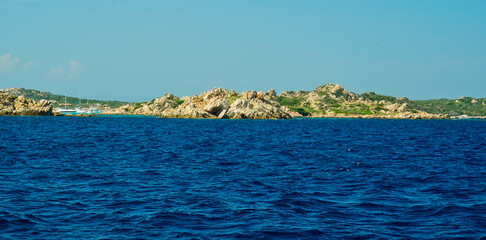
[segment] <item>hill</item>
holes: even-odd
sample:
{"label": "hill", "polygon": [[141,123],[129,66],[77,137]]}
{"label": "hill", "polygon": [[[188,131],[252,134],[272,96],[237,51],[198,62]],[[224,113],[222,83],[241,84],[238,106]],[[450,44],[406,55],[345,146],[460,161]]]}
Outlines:
{"label": "hill", "polygon": [[465,115],[470,116],[486,116],[486,98],[475,99],[470,97],[462,97],[458,99],[413,100],[404,97],[398,98],[391,96],[382,95],[371,92],[357,94],[347,91],[338,85],[334,84],[325,84],[327,85],[317,87],[314,91],[284,92],[278,97],[281,104],[305,116],[319,116],[328,117],[334,115],[344,117],[349,116],[394,117],[402,118],[398,115],[407,116],[405,115],[414,116],[409,113],[424,113],[436,115],[447,115],[453,117]]}
{"label": "hill", "polygon": [[124,105],[128,104],[128,102],[116,101],[108,101],[79,98],[61,95],[53,94],[49,92],[43,92],[36,90],[20,88],[10,88],[3,90],[17,97],[22,95],[26,98],[34,100],[39,101],[43,99],[51,101],[53,107],[59,107],[63,105],[66,99],[66,103],[71,106],[77,106],[81,105],[82,107],[95,106],[100,109],[109,108],[118,108]]}
{"label": "hill", "polygon": [[486,116],[486,98],[480,98],[476,99],[471,97],[461,97],[462,98],[452,100],[448,99],[418,100],[410,101],[410,105],[412,108],[431,113],[438,114],[448,114],[452,116],[460,116],[464,115],[473,116]]}

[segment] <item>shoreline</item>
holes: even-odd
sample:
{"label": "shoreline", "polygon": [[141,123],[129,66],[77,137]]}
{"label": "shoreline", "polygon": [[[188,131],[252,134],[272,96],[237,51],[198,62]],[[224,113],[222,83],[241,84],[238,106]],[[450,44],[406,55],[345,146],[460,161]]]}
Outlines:
{"label": "shoreline", "polygon": [[[259,92],[251,90],[238,93],[233,90],[228,90],[217,87],[198,95],[179,97],[169,93],[147,102],[129,103],[121,106],[97,105],[82,109],[91,114],[93,109],[101,109],[103,112],[96,112],[93,116],[103,115],[150,116],[162,118],[225,119],[281,119],[304,118],[350,118],[373,119],[486,119],[486,99],[475,99],[466,97],[436,105],[421,105],[409,99],[381,95],[371,92],[359,94],[351,92],[336,84],[327,84],[317,87],[311,91],[287,91],[277,94],[274,89],[266,92]],[[33,100],[22,95],[18,96],[12,94],[30,93],[23,88],[4,91],[0,90],[0,115],[60,115],[67,116],[66,112],[60,113],[59,101],[50,99]],[[87,117],[92,115],[80,114],[68,116]]]}
{"label": "shoreline", "polygon": [[1,116],[9,116],[16,117],[14,116],[29,117],[67,117],[74,118],[81,117],[79,118],[102,117],[124,117],[128,118],[132,117],[137,118],[149,118],[172,119],[192,119],[199,120],[197,119],[218,120],[290,120],[323,119],[365,119],[388,120],[475,120],[473,119],[482,120],[486,120],[486,116],[457,116],[429,118],[407,118],[384,116],[365,116],[367,115],[359,116],[304,116],[300,117],[300,116],[288,118],[263,118],[259,119],[243,118],[232,119],[212,118],[207,118],[199,117],[201,118],[191,117],[163,117],[159,115],[128,114],[108,113],[99,113],[101,114],[79,115],[64,115],[60,114],[46,115],[0,115]]}
{"label": "shoreline", "polygon": [[[405,120],[447,120],[470,119],[486,119],[486,116],[462,117],[451,116],[451,117],[412,118],[384,116],[354,115],[356,116],[301,116],[299,116],[288,118],[264,118],[256,119],[246,118],[224,119],[225,120],[284,120],[307,119],[372,119]],[[84,115],[60,115],[67,117],[117,117],[115,116],[124,117],[145,117],[150,118],[173,119],[211,119],[216,120],[224,118],[215,118],[193,117],[165,117],[158,115],[131,114],[108,113],[100,113],[102,114]]]}

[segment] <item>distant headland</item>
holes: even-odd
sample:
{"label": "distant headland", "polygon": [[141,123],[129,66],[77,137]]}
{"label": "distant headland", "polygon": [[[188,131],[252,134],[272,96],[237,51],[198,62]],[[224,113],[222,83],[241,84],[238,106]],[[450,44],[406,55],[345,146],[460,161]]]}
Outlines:
{"label": "distant headland", "polygon": [[457,99],[413,100],[382,95],[371,92],[359,94],[348,91],[336,84],[327,84],[318,87],[312,91],[286,91],[278,94],[273,89],[266,92],[246,91],[240,93],[219,88],[204,92],[199,95],[187,96],[180,98],[170,93],[148,102],[133,103],[82,99],[22,88],[11,88],[0,91],[0,115],[61,115],[57,109],[61,106],[96,107],[103,114],[148,115],[166,118],[209,118],[232,119],[286,119],[300,117],[323,118],[372,118],[395,119],[442,119],[468,117],[486,117],[486,98],[476,99],[468,97]]}

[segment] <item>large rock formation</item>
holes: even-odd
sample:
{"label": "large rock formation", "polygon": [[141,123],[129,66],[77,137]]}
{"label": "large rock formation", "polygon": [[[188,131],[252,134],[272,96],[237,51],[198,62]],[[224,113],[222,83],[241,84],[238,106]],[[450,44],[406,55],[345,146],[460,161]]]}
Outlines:
{"label": "large rock formation", "polygon": [[0,90],[0,115],[41,115],[46,116],[53,115],[53,109],[52,104],[48,101],[43,99],[38,102],[31,99],[27,99],[22,96],[17,97],[5,91]]}
{"label": "large rock formation", "polygon": [[267,92],[246,91],[240,94],[233,91],[229,92],[220,88],[215,88],[210,91],[205,92],[198,96],[187,97],[182,104],[175,108],[167,108],[162,112],[161,117],[170,118],[219,118],[242,119],[286,119],[291,118],[289,109],[281,106],[275,99],[275,91],[271,90]]}

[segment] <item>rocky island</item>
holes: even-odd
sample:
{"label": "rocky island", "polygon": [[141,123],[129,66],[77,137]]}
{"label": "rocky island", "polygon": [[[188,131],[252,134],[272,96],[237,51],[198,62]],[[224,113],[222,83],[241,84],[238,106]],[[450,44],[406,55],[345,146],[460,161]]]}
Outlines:
{"label": "rocky island", "polygon": [[239,94],[232,90],[228,91],[224,89],[218,88],[193,96],[187,96],[180,99],[172,94],[167,94],[150,102],[125,105],[108,113],[121,114],[128,114],[151,115],[167,118],[218,118],[241,119],[286,119],[294,117],[337,118],[379,118],[402,119],[443,119],[451,117],[445,114],[433,114],[411,108],[409,104],[410,100],[403,98],[396,98],[369,93],[357,94],[349,92],[337,84],[327,84],[319,87],[312,91],[289,91],[283,92],[278,96],[273,89],[267,92],[245,91]]}
{"label": "rocky island", "polygon": [[[85,99],[79,101],[92,103],[106,114],[141,115],[147,115],[165,118],[255,119],[286,119],[298,117],[317,118],[372,118],[395,119],[440,119],[457,118],[465,116],[486,116],[486,99],[477,99],[466,97],[454,100],[446,99],[424,100],[412,100],[403,97],[399,98],[377,94],[373,92],[367,92],[360,94],[353,93],[336,84],[327,84],[318,87],[311,91],[285,91],[279,94],[272,90],[265,92],[249,91],[237,92],[220,88],[215,88],[197,95],[187,96],[180,98],[170,93],[164,95],[147,102],[131,103],[115,101],[105,101]],[[12,88],[5,90],[0,90],[0,115],[51,115],[56,114],[55,107],[59,107],[62,101],[67,99],[63,96],[39,91],[20,88]],[[68,103],[75,104],[80,99],[67,97]]]}

